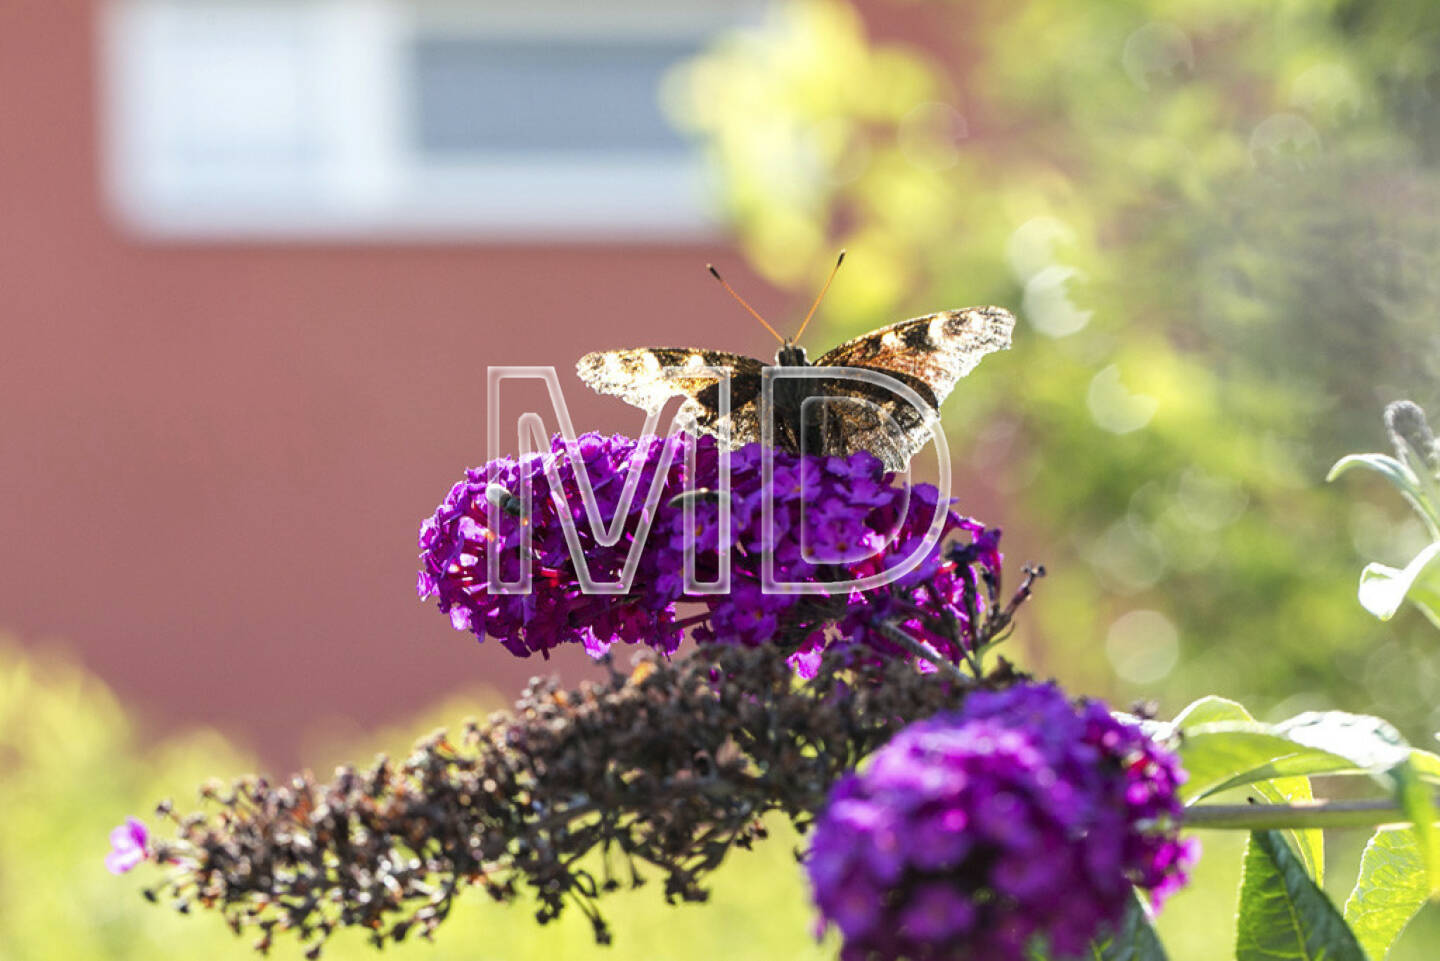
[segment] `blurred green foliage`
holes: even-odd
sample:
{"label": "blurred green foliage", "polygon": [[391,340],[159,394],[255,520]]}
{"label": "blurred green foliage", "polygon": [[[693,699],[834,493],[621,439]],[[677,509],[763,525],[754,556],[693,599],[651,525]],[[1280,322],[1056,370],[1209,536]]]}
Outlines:
{"label": "blurred green foliage", "polygon": [[955,456],[1001,499],[1011,553],[1046,562],[1052,574],[1028,619],[1029,663],[1090,694],[1160,696],[1168,709],[1216,691],[1278,716],[1314,705],[1385,714],[1422,744],[1440,723],[1440,646],[1413,611],[1379,625],[1354,602],[1358,557],[1404,563],[1422,533],[1373,486],[1325,487],[1325,470],[1341,453],[1373,446],[1381,406],[1402,395],[1427,404],[1440,392],[1440,6],[1423,0],[1276,2],[1256,0],[1141,0],[866,3],[877,27],[899,15],[918,42],[873,41],[857,10],[837,0],[791,0],[760,27],[727,37],[673,78],[667,94],[675,116],[709,151],[748,260],[776,283],[808,292],[839,245],[851,251],[823,315],[837,339],[909,315],[982,302],[1012,306],[1022,318],[1013,352],[987,360],[947,404]]}
{"label": "blurred green foliage", "polygon": [[[187,916],[145,903],[139,890],[158,879],[152,864],[117,879],[102,865],[110,829],[132,813],[162,832],[151,812],[158,799],[174,797],[181,812],[197,808],[196,788],[210,778],[230,778],[253,769],[253,762],[214,732],[199,731],[143,746],[127,713],[102,683],[62,657],[26,655],[0,636],[0,959],[11,961],[165,961],[169,959],[258,958],[247,940],[237,939],[217,913],[196,909]],[[542,961],[579,957],[655,961],[724,957],[745,961],[833,958],[835,942],[816,943],[802,874],[792,855],[798,840],[782,820],[768,842],[735,857],[717,876],[711,904],[667,907],[659,881],[606,898],[616,938],[613,948],[596,948],[589,923],[577,911],[546,927],[538,926],[524,905],[500,906],[471,890],[430,945],[416,939],[386,950],[384,956],[445,961]],[[494,694],[481,694],[445,705],[374,744],[349,746],[333,755],[366,762],[382,747],[397,755],[425,732],[495,704]],[[335,961],[370,961],[380,956],[357,931],[343,931],[331,941],[322,957]],[[301,949],[278,938],[271,956],[300,958]]]}

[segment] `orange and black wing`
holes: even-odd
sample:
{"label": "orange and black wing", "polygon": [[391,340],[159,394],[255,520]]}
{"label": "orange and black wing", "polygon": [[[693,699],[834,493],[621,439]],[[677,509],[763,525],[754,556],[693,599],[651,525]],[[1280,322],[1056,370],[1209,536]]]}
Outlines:
{"label": "orange and black wing", "polygon": [[920,396],[937,409],[959,380],[966,375],[989,353],[1009,348],[1015,319],[1008,311],[998,307],[986,306],[941,312],[899,322],[876,330],[837,346],[816,360],[816,366],[854,367],[879,371],[895,377],[915,389]]}
{"label": "orange and black wing", "polygon": [[980,307],[939,313],[896,323],[851,340],[822,355],[816,362],[816,367],[840,367],[874,371],[893,377],[913,389],[927,407],[918,410],[883,388],[844,377],[819,379],[814,390],[823,398],[815,414],[824,420],[821,429],[827,453],[846,455],[862,449],[875,454],[892,470],[904,470],[912,456],[929,440],[938,420],[938,407],[961,377],[969,373],[986,354],[1009,347],[1015,318],[1005,310],[994,307]]}

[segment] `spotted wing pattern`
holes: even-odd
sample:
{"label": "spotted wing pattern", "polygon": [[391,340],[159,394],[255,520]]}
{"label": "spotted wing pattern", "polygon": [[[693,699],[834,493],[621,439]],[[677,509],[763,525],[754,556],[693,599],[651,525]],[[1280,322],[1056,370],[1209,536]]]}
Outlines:
{"label": "spotted wing pattern", "polygon": [[969,373],[985,355],[1010,346],[1015,317],[998,307],[978,307],[932,314],[889,325],[837,346],[814,361],[817,367],[844,367],[881,372],[902,382],[915,391],[930,409],[920,412],[887,391],[862,382],[841,379],[817,381],[818,402],[825,453],[847,455],[861,449],[875,453],[890,469],[901,470],[928,440],[938,419],[938,407],[961,377]]}
{"label": "spotted wing pattern", "polygon": [[577,373],[583,382],[599,393],[615,396],[647,412],[659,411],[671,397],[685,397],[676,417],[691,424],[700,432],[720,436],[727,424],[719,412],[719,378],[699,368],[714,367],[731,369],[731,411],[728,423],[732,447],[760,440],[759,407],[763,361],[727,352],[685,348],[639,348],[589,353],[577,362]]}
{"label": "spotted wing pattern", "polygon": [[907,383],[936,409],[960,379],[969,373],[986,354],[1009,348],[1015,319],[1007,310],[988,306],[941,312],[895,323],[841,344],[815,360],[816,366],[856,367],[881,371]]}
{"label": "spotted wing pattern", "polygon": [[[868,451],[878,457],[888,470],[903,471],[908,465],[912,456],[930,440],[933,426],[938,423],[938,414],[930,407],[922,411],[884,391],[863,383],[829,378],[815,381],[816,395],[808,398],[801,416],[805,423],[818,422],[815,435],[819,440],[819,452],[828,455],[848,456],[860,450]],[[785,440],[787,431],[784,417],[777,417],[777,435]],[[799,449],[798,438],[787,445],[792,449]]]}

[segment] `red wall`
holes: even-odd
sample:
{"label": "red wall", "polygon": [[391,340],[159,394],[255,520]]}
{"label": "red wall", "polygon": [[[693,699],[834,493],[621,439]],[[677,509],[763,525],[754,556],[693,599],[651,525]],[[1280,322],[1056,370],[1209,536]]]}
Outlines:
{"label": "red wall", "polygon": [[[337,714],[372,723],[409,713],[443,691],[484,681],[510,694],[544,663],[516,661],[494,643],[479,647],[413,594],[417,527],[467,465],[484,458],[483,391],[487,364],[555,364],[562,372],[578,428],[636,429],[637,423],[619,402],[585,396],[569,365],[588,349],[693,340],[756,353],[772,349],[767,335],[716,290],[701,266],[735,259],[714,248],[613,247],[157,245],[128,238],[107,218],[99,191],[93,10],[78,0],[8,0],[0,6],[0,493],[0,626],[30,644],[62,638],[156,728],[208,722],[259,746],[276,765],[294,763],[298,731]],[[729,270],[761,308],[782,316],[791,305],[734,266]]]}

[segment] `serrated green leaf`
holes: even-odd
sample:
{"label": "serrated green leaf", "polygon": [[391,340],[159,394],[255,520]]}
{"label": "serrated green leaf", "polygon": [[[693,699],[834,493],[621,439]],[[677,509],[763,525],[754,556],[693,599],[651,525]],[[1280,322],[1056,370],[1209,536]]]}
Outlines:
{"label": "serrated green leaf", "polygon": [[[1238,702],[1216,696],[1207,696],[1192,703],[1179,714],[1173,723],[1183,736],[1189,731],[1205,724],[1231,721],[1254,722],[1253,716]],[[1265,779],[1254,781],[1250,787],[1267,802],[1281,804],[1303,803],[1315,799],[1309,777],[1301,776],[1270,776]],[[1324,880],[1324,835],[1320,829],[1286,830],[1286,837],[1302,860],[1309,874],[1321,885]]]}
{"label": "serrated green leaf", "polygon": [[1425,902],[1429,892],[1425,879],[1424,860],[1416,832],[1409,828],[1387,828],[1376,832],[1367,845],[1361,863],[1357,882],[1344,906],[1343,916],[1372,961],[1382,961],[1404,928]]}
{"label": "serrated green leaf", "polygon": [[1339,912],[1309,877],[1278,831],[1252,832],[1246,851],[1241,885],[1236,948],[1236,961],[1367,961],[1365,953]]}
{"label": "serrated green leaf", "polygon": [[1093,943],[1086,957],[1091,961],[1167,961],[1167,956],[1151,921],[1149,912],[1138,895],[1133,893],[1131,902],[1117,932],[1112,936]]}
{"label": "serrated green leaf", "polygon": [[1380,620],[1386,621],[1392,618],[1408,597],[1433,617],[1440,608],[1440,592],[1433,582],[1436,576],[1435,562],[1440,559],[1440,540],[1425,547],[1403,570],[1376,563],[1367,564],[1361,574],[1357,596],[1362,607]]}

